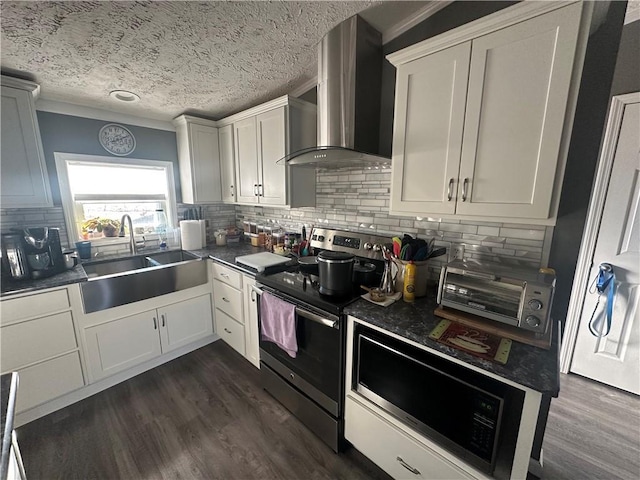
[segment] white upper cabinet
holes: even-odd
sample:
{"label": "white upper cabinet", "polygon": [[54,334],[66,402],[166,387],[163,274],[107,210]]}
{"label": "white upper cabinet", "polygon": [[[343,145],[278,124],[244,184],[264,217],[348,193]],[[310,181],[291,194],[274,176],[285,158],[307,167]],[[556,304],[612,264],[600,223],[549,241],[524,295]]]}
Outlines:
{"label": "white upper cabinet", "polygon": [[285,96],[220,121],[221,126],[232,122],[236,173],[236,199],[237,203],[296,207],[315,206],[315,170],[309,169],[294,168],[276,163],[284,156],[297,150],[316,145],[316,107],[306,102]]}
{"label": "white upper cabinet", "polygon": [[233,133],[233,125],[228,125],[218,130],[221,168],[222,198],[224,203],[235,203],[236,200],[235,163]]}
{"label": "white upper cabinet", "polygon": [[40,88],[36,84],[3,76],[1,95],[1,147],[0,168],[2,172],[0,190],[0,202],[3,208],[19,208],[48,207],[52,206],[52,200],[49,181],[36,114],[33,94]]}
{"label": "white upper cabinet", "polygon": [[235,147],[237,190],[237,201],[240,203],[258,203],[258,154],[257,141],[256,118],[253,116],[233,124]]}
{"label": "white upper cabinet", "polygon": [[393,184],[390,207],[392,211],[409,213],[426,211],[441,214],[454,214],[456,201],[455,184],[458,176],[462,142],[463,126],[471,43],[465,43],[410,62],[398,70],[396,89],[396,115],[397,121],[394,137],[394,154],[392,178]]}
{"label": "white upper cabinet", "polygon": [[[414,46],[388,57],[398,67],[392,177],[391,213],[421,215],[435,214],[474,218],[505,219],[535,223],[553,223],[565,160],[579,76],[574,73],[581,29],[582,3],[577,3],[523,20],[522,14],[500,29],[488,27],[486,35],[478,36],[484,30],[476,25],[472,38],[464,38],[463,27],[451,36],[455,45],[447,49],[443,39],[427,40],[424,48]],[[540,8],[534,5],[515,6],[507,10],[515,12]],[[435,45],[430,51],[428,42]]]}
{"label": "white upper cabinet", "polygon": [[220,154],[219,148],[218,131],[215,122],[186,115],[182,115],[173,120],[176,130],[178,149],[178,157],[183,203],[195,204],[199,203],[220,202],[222,198]]}

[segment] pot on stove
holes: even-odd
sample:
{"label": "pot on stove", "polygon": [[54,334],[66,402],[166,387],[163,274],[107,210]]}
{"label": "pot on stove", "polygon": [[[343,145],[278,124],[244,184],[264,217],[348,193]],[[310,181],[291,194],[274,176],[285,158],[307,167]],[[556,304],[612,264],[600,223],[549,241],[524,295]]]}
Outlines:
{"label": "pot on stove", "polygon": [[321,294],[335,296],[346,296],[353,292],[352,280],[354,261],[354,255],[348,253],[332,251],[323,251],[318,256],[319,283],[320,283],[319,291]]}
{"label": "pot on stove", "polygon": [[353,271],[353,284],[357,287],[361,285],[369,287],[374,286],[378,286],[379,282],[379,278],[376,274],[376,268],[375,264],[368,262],[358,262],[354,264]]}

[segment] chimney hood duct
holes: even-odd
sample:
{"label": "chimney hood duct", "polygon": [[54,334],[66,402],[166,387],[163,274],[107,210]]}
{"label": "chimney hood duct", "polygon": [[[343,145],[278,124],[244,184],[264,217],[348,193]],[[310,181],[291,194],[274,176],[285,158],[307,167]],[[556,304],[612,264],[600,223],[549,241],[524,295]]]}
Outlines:
{"label": "chimney hood duct", "polygon": [[379,130],[382,65],[382,35],[357,15],[346,20],[327,33],[318,47],[317,123],[318,127],[317,147],[296,151],[277,162],[298,167],[333,169],[377,167],[389,168],[392,160],[377,155],[379,148]]}

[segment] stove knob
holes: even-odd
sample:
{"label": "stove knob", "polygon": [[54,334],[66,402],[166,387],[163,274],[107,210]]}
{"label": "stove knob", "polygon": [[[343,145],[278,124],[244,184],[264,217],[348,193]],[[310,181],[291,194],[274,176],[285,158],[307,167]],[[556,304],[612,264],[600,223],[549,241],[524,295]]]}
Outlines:
{"label": "stove knob", "polygon": [[382,248],[380,244],[374,244],[373,247],[373,251],[378,252],[379,252],[383,249]]}
{"label": "stove knob", "polygon": [[319,235],[318,237],[318,241],[320,242],[324,242],[325,238],[323,235]]}
{"label": "stove knob", "polygon": [[525,318],[525,322],[528,323],[526,324],[532,327],[537,327],[540,325],[540,321],[539,318],[533,315],[530,315]]}
{"label": "stove knob", "polygon": [[366,250],[372,250],[374,247],[374,245],[368,242],[366,242],[365,244],[364,242],[363,248]]}
{"label": "stove knob", "polygon": [[536,299],[532,299],[528,301],[528,306],[533,310],[541,310],[543,306],[542,302],[540,300]]}

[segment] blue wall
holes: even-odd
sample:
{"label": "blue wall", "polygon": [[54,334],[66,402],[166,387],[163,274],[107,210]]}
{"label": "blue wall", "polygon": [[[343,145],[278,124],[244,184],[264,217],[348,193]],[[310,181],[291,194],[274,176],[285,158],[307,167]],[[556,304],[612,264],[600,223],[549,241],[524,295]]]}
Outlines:
{"label": "blue wall", "polygon": [[174,175],[176,183],[176,201],[181,202],[181,193],[177,158],[177,145],[175,132],[148,128],[124,124],[133,134],[136,139],[136,149],[127,157],[119,157],[110,154],[99,144],[98,135],[100,130],[106,123],[118,123],[67,115],[38,111],[37,114],[47,168],[49,175],[54,204],[60,207],[61,201],[54,156],[54,152],[108,156],[126,161],[128,157],[153,160],[169,161],[174,164]]}

